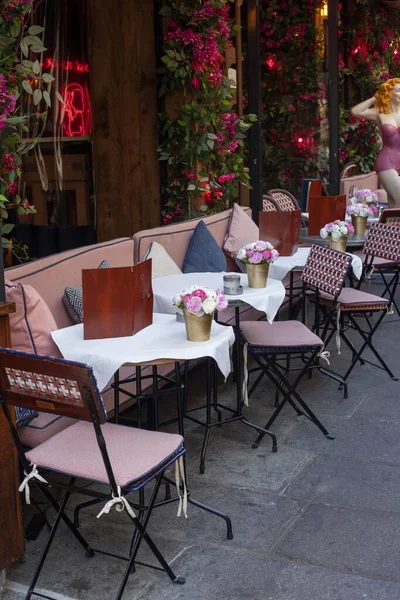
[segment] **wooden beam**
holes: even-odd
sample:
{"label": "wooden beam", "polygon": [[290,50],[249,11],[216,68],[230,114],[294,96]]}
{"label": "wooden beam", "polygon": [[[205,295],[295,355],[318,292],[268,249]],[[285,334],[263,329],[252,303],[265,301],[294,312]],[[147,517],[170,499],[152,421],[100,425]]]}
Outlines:
{"label": "wooden beam", "polygon": [[160,214],[157,113],[156,59],[153,21],[154,17],[153,3],[146,0],[120,0],[116,5],[115,0],[88,0],[88,14],[89,56],[93,121],[93,151],[98,237],[98,242],[126,235],[132,235],[139,230],[159,225]]}

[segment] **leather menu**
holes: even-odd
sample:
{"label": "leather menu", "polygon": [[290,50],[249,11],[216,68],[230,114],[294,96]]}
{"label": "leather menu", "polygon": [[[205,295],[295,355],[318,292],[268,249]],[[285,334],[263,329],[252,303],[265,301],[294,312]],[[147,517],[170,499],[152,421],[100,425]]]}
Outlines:
{"label": "leather menu", "polygon": [[280,254],[282,256],[291,256],[297,251],[300,237],[301,227],[301,209],[290,211],[268,211],[259,213],[259,222],[260,240],[267,241],[271,243]]}
{"label": "leather menu", "polygon": [[104,269],[88,269],[82,271],[84,331],[84,339],[99,339],[131,336],[152,323],[153,307],[153,296],[151,278],[151,259],[130,267],[120,267]]}

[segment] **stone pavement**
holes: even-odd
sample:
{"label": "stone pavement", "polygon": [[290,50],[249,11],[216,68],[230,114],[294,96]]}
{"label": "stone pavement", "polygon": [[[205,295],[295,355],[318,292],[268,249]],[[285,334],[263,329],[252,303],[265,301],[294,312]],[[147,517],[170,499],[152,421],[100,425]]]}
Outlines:
{"label": "stone pavement", "polygon": [[[166,575],[141,567],[131,576],[124,598],[132,600],[254,600],[400,600],[400,383],[391,381],[385,373],[366,364],[357,366],[350,379],[349,398],[344,400],[335,382],[315,372],[312,379],[303,381],[301,388],[304,396],[335,439],[329,440],[312,424],[303,417],[298,418],[290,407],[286,407],[273,428],[278,436],[278,453],[272,455],[270,441],[266,437],[258,449],[251,448],[255,437],[252,430],[238,424],[212,429],[204,476],[198,473],[199,453],[202,441],[202,428],[196,425],[187,424],[188,474],[193,497],[227,512],[233,520],[234,540],[227,541],[223,520],[189,505],[189,519],[176,519],[176,504],[156,509],[149,529],[177,574],[186,578],[185,586],[172,585]],[[124,563],[101,555],[87,560],[71,534],[61,527],[40,580],[41,591],[60,600],[112,600],[115,596]],[[97,521],[95,508],[83,511],[81,529],[92,544],[117,552],[127,551],[131,532],[125,514],[113,512]],[[3,595],[3,600],[22,600],[44,538],[42,534],[36,542],[27,542],[26,563],[15,565],[9,572]],[[375,340],[395,372],[400,375],[399,355],[400,320],[388,315]],[[246,413],[250,421],[263,425],[272,411],[273,397],[271,386],[264,380],[250,400]],[[191,404],[199,401],[204,383],[204,371],[200,366],[191,377]],[[346,348],[338,357],[332,344],[332,367],[342,373],[350,356]],[[226,404],[234,402],[234,384],[220,382],[220,400]],[[149,558],[149,551],[143,545],[141,559]]]}

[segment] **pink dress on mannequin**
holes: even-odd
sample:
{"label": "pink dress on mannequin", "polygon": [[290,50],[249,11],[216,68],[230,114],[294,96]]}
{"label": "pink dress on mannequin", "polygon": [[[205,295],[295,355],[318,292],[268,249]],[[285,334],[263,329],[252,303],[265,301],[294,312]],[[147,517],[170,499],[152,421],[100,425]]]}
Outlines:
{"label": "pink dress on mannequin", "polygon": [[382,148],[378,154],[375,163],[375,171],[378,173],[390,169],[400,170],[400,128],[390,124],[382,124]]}

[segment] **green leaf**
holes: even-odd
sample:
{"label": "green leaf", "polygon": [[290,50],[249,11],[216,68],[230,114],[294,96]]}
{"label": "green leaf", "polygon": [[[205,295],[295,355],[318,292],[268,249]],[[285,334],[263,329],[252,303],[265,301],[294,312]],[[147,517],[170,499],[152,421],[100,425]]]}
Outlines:
{"label": "green leaf", "polygon": [[36,89],[33,94],[33,100],[36,107],[42,99],[43,95],[41,90],[40,89]]}
{"label": "green leaf", "polygon": [[14,225],[9,223],[3,223],[1,226],[1,230],[3,234],[7,234],[6,235],[10,233],[14,227]]}
{"label": "green leaf", "polygon": [[6,119],[6,123],[8,123],[12,125],[23,123],[26,120],[27,116],[20,116],[18,117],[11,117]]}
{"label": "green leaf", "polygon": [[214,146],[214,141],[211,139],[207,139],[207,143],[206,141],[208,147],[212,150],[213,150]]}
{"label": "green leaf", "polygon": [[25,38],[23,38],[20,43],[20,48],[22,52],[25,57],[28,57],[29,53],[29,48]]}
{"label": "green leaf", "polygon": [[48,107],[51,107],[51,100],[49,92],[46,90],[44,90],[43,93],[43,98],[46,103]]}
{"label": "green leaf", "polygon": [[9,203],[9,200],[2,194],[0,194],[0,202],[5,203]]}
{"label": "green leaf", "polygon": [[216,137],[218,136],[212,133],[209,133],[208,136],[209,139],[214,140],[219,139]]}
{"label": "green leaf", "polygon": [[32,96],[33,92],[31,85],[27,80],[23,80],[22,82],[22,86],[25,91]]}
{"label": "green leaf", "polygon": [[19,36],[21,29],[20,25],[13,25],[10,30],[11,36],[15,38],[16,38]]}
{"label": "green leaf", "polygon": [[37,25],[33,25],[29,27],[28,33],[32,36],[36,36],[36,35],[41,33],[45,30],[44,27]]}
{"label": "green leaf", "polygon": [[38,60],[36,60],[32,65],[32,69],[34,74],[38,75],[40,72],[40,64]]}
{"label": "green leaf", "polygon": [[54,81],[54,77],[52,76],[48,73],[44,73],[42,76],[43,81],[47,83],[52,83]]}
{"label": "green leaf", "polygon": [[58,100],[63,104],[65,104],[65,102],[63,98],[59,92],[57,90],[55,93]]}
{"label": "green leaf", "polygon": [[184,127],[187,125],[186,121],[180,120],[176,121],[178,122],[178,124]]}
{"label": "green leaf", "polygon": [[48,49],[42,45],[33,45],[35,46],[31,46],[31,51],[35,53],[41,53],[46,51]]}
{"label": "green leaf", "polygon": [[12,36],[8,35],[0,35],[0,44],[4,46],[7,46],[15,42],[15,40]]}
{"label": "green leaf", "polygon": [[166,17],[170,15],[171,13],[171,8],[169,6],[165,6],[161,8],[159,12],[160,15]]}

